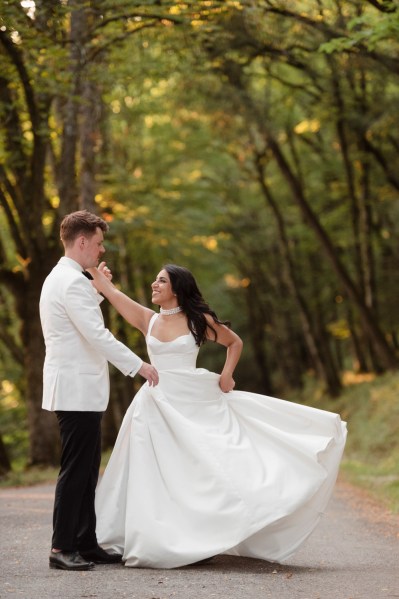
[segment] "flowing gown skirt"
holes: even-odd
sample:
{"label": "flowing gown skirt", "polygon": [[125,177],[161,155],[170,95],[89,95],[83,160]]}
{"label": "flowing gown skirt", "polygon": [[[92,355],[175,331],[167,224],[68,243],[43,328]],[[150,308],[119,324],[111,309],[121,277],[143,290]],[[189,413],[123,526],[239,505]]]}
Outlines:
{"label": "flowing gown skirt", "polygon": [[104,547],[120,551],[127,566],[161,568],[179,567],[221,553],[251,557],[280,562],[289,558],[314,529],[326,507],[333,490],[346,438],[346,426],[336,414],[258,394],[236,391],[225,394],[218,387],[219,376],[204,369],[188,368],[160,369],[160,384],[154,388],[144,385],[136,396],[126,414],[113,452],[96,494],[97,528],[98,541]]}

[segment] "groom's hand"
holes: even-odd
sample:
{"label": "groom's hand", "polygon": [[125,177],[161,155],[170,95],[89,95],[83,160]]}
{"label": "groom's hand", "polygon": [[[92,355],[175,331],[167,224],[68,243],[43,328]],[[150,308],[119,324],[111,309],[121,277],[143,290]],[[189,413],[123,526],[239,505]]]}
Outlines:
{"label": "groom's hand", "polygon": [[143,362],[142,366],[141,367],[138,372],[139,374],[145,378],[148,382],[150,386],[155,386],[158,384],[159,380],[159,376],[157,370],[150,364]]}

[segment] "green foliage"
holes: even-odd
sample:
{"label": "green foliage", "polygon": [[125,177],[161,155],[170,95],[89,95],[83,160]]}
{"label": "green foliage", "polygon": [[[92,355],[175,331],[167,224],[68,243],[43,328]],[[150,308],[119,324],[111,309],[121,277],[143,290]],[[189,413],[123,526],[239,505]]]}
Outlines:
{"label": "green foliage", "polygon": [[28,451],[28,443],[29,439],[26,424],[26,405],[23,401],[18,388],[18,384],[21,374],[21,369],[15,367],[7,356],[3,355],[4,360],[1,370],[0,405],[0,431],[9,459],[15,466],[25,464]]}
{"label": "green foliage", "polygon": [[391,52],[397,47],[399,40],[399,11],[394,2],[386,4],[391,6],[393,12],[383,13],[379,13],[370,9],[360,16],[350,19],[347,25],[348,32],[346,36],[333,38],[331,41],[321,44],[320,51],[330,54],[334,52],[342,52],[365,48],[369,51],[373,51],[379,49],[387,49]]}

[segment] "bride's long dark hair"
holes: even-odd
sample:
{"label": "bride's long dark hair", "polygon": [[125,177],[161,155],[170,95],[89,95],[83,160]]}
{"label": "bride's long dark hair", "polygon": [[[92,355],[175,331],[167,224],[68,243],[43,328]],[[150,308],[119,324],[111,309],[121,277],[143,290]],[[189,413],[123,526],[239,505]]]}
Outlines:
{"label": "bride's long dark hair", "polygon": [[209,306],[204,299],[199,289],[195,279],[191,272],[184,267],[172,264],[168,264],[163,267],[167,272],[170,279],[173,292],[176,294],[179,306],[181,306],[188,319],[188,326],[195,339],[197,345],[199,346],[206,342],[207,338],[207,328],[213,331],[215,342],[217,339],[217,332],[205,318],[205,314],[209,314],[215,323],[230,326],[230,321],[220,321],[215,313]]}

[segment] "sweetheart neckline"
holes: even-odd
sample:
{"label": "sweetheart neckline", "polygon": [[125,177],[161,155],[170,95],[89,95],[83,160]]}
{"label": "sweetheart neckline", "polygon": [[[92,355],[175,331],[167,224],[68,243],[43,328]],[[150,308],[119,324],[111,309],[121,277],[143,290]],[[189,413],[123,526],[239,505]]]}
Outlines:
{"label": "sweetheart neckline", "polygon": [[192,334],[190,333],[182,335],[176,337],[172,340],[168,341],[162,341],[157,338],[153,335],[148,335],[148,337],[151,337],[160,343],[170,343],[177,340],[178,339],[184,337],[190,336]]}

